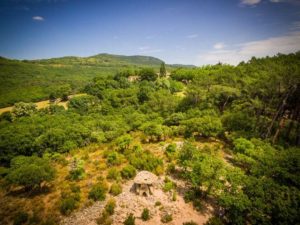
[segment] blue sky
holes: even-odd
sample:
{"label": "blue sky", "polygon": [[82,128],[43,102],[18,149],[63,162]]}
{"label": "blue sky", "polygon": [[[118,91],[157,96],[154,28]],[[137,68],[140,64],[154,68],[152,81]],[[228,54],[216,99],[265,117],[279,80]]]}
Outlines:
{"label": "blue sky", "polygon": [[236,64],[240,61],[247,60],[252,56],[258,57],[275,54],[279,52],[284,53],[294,52],[300,49],[300,0],[160,0],[0,0],[0,55],[8,58],[27,59],[47,58],[73,55],[74,56],[89,56],[101,53],[107,53],[127,55],[148,55],[160,58],[167,63],[178,63],[199,65],[216,63],[220,61],[225,63]]}

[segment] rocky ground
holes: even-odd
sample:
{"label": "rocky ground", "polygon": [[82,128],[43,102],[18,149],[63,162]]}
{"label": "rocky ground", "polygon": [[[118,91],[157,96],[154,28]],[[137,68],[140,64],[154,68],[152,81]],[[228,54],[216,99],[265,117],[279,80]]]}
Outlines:
{"label": "rocky ground", "polygon": [[[162,191],[163,179],[161,178],[156,182],[153,194],[147,197],[136,195],[132,190],[133,181],[129,181],[123,185],[123,191],[119,196],[115,197],[117,205],[115,209],[115,213],[113,216],[113,224],[118,225],[122,225],[128,214],[133,213],[136,218],[136,225],[141,225],[145,224],[150,225],[164,224],[161,221],[161,217],[166,214],[172,214],[173,220],[167,224],[174,225],[182,225],[184,222],[193,221],[200,225],[206,223],[212,212],[212,208],[208,207],[205,213],[194,210],[192,205],[185,203],[183,198],[179,193],[177,196],[176,201],[172,201],[172,193],[166,193]],[[96,218],[98,218],[106,202],[97,202],[89,207],[75,213],[62,221],[62,225],[96,225]],[[145,222],[140,217],[144,208],[149,208],[151,219]],[[161,203],[159,206],[157,202]],[[179,182],[178,186],[180,186]]]}

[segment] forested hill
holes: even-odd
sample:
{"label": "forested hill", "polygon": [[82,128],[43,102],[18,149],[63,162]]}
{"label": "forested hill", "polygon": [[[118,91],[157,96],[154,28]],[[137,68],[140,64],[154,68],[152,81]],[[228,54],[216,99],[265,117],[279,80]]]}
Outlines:
{"label": "forested hill", "polygon": [[121,70],[128,70],[134,72],[134,70],[143,67],[151,67],[156,68],[157,72],[160,65],[163,61],[154,57],[144,56],[126,56],[106,54],[99,54],[91,57],[66,57],[49,59],[35,60],[13,60],[0,57],[0,107],[10,106],[17,102],[23,101],[27,102],[31,102],[48,99],[50,94],[56,92],[60,89],[69,89],[73,93],[79,92],[85,85],[95,77],[100,76],[110,76]]}
{"label": "forested hill", "polygon": [[[183,201],[192,202],[194,208],[207,215],[207,205],[215,209],[206,225],[290,225],[299,224],[300,198],[300,52],[295,54],[281,55],[259,59],[253,58],[236,66],[218,64],[196,68],[179,68],[172,71],[169,77],[161,66],[159,76],[153,68],[144,68],[117,72],[110,76],[99,76],[86,84],[83,90],[87,94],[74,97],[69,100],[67,108],[54,103],[45,108],[37,109],[34,103],[17,103],[10,112],[6,112],[0,115],[0,201],[0,224],[82,224],[80,223],[60,223],[59,219],[79,211],[86,213],[87,207],[96,204],[103,204],[102,210],[107,210],[109,206],[104,206],[114,196],[115,204],[123,205],[122,199],[131,191],[124,184],[132,181],[138,171],[147,170],[161,177],[160,193],[165,193],[168,204],[155,202],[165,198],[144,198],[149,204],[150,215],[157,215],[159,220],[169,222],[174,218],[174,224],[197,224],[196,222],[176,223]],[[36,68],[30,63],[18,62],[20,66],[10,67],[30,76],[34,68],[43,81],[46,70],[56,78],[60,72],[64,71],[64,75],[81,77],[97,70],[88,70],[93,66],[67,66],[73,70],[57,70],[57,67],[39,64]],[[97,207],[97,224],[117,224],[113,222],[102,223],[115,218],[106,211],[99,212]],[[115,215],[119,215],[119,210],[128,209],[127,205],[133,205],[131,197],[126,200],[125,207],[116,207]],[[138,79],[133,83],[127,78],[134,73]],[[166,209],[169,214],[167,220],[161,212]],[[121,221],[127,221],[127,211]],[[180,203],[177,211],[170,210]],[[50,78],[47,84],[56,85]],[[143,202],[139,215],[145,207]],[[62,78],[60,85],[65,84]]]}
{"label": "forested hill", "polygon": [[136,55],[132,56],[116,55],[103,53],[88,57],[76,57],[70,56],[71,57],[54,58],[50,59],[34,60],[30,62],[45,64],[55,64],[76,65],[80,65],[101,66],[126,66],[124,67],[131,66],[160,66],[160,65],[163,61],[157,58],[152,57],[148,56],[144,56]]}

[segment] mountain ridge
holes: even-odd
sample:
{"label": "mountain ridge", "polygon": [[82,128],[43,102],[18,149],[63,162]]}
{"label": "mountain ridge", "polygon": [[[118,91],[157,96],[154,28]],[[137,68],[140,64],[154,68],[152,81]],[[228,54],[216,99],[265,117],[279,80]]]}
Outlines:
{"label": "mountain ridge", "polygon": [[[52,64],[62,64],[73,65],[77,64],[82,65],[107,66],[135,66],[133,65],[142,66],[160,66],[164,61],[156,57],[144,55],[124,55],[105,53],[100,53],[95,55],[85,57],[77,56],[66,56],[49,58],[35,59],[22,59],[22,60],[4,57],[0,55],[0,60],[4,60],[22,62],[29,63]],[[193,65],[177,64],[165,64],[173,68],[182,67],[197,67]]]}

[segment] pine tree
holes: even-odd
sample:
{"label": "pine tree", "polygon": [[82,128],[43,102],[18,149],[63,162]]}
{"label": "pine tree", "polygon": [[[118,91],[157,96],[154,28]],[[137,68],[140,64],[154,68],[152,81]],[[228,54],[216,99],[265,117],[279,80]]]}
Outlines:
{"label": "pine tree", "polygon": [[166,75],[166,71],[165,64],[166,63],[162,62],[160,68],[160,75],[161,77],[165,77]]}

